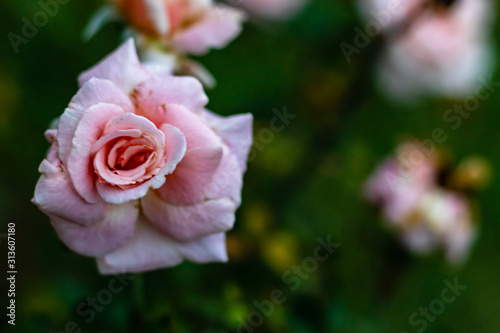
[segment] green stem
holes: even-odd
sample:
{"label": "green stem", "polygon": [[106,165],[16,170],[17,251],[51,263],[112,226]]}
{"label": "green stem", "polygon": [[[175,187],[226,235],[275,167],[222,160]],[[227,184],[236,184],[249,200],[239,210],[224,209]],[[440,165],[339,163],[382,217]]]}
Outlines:
{"label": "green stem", "polygon": [[131,313],[132,311],[131,321],[131,325],[134,332],[139,331],[137,332],[143,331],[146,325],[146,313],[145,308],[146,304],[145,289],[144,277],[142,273],[135,274],[135,278],[132,283],[132,306]]}
{"label": "green stem", "polygon": [[142,273],[138,273],[135,278],[133,284],[133,292],[135,307],[139,310],[143,310],[145,306],[145,293],[144,276]]}

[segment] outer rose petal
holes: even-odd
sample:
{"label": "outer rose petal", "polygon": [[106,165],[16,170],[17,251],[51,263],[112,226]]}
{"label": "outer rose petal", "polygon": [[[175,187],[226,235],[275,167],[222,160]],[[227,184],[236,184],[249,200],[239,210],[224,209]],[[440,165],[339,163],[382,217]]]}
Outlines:
{"label": "outer rose petal", "polygon": [[92,154],[92,146],[101,136],[108,121],[113,117],[124,113],[123,109],[116,105],[102,103],[89,108],[82,117],[75,132],[72,149],[68,160],[67,167],[76,191],[89,203],[96,203],[99,199],[95,186],[96,176],[91,162]]}
{"label": "outer rose petal", "polygon": [[235,220],[235,212],[237,208],[235,202],[227,198],[221,199],[203,201],[198,204],[187,206],[178,206],[172,205],[162,200],[155,192],[151,191],[141,202],[144,213],[158,229],[179,241],[185,242],[195,240],[211,234],[228,231],[233,227]]}
{"label": "outer rose petal", "polygon": [[126,112],[133,112],[134,108],[129,97],[122,92],[119,88],[110,81],[94,78],[87,81],[73,98],[68,107],[60,118],[58,127],[58,134],[57,138],[59,146],[59,155],[64,164],[67,164],[72,145],[72,141],[78,124],[86,110],[95,105],[101,103],[106,103],[120,106]]}
{"label": "outer rose petal", "polygon": [[188,150],[203,149],[222,146],[221,140],[208,125],[204,123],[202,118],[192,112],[181,105],[173,104],[165,105],[165,112],[162,117],[164,122],[172,125],[180,129],[186,138]]}
{"label": "outer rose petal", "polygon": [[205,17],[198,23],[176,34],[173,41],[174,48],[180,51],[198,55],[204,54],[211,48],[222,48],[239,35],[242,29],[242,23],[244,16],[242,12],[233,8],[226,8],[216,7],[206,13]]}
{"label": "outer rose petal", "polygon": [[218,146],[205,149],[193,149],[187,152],[185,157],[179,164],[175,172],[167,177],[165,184],[161,187],[160,191],[163,199],[173,204],[187,205],[196,203],[202,200],[205,192],[215,172],[220,164],[223,153],[222,147]]}
{"label": "outer rose petal", "polygon": [[98,259],[98,266],[101,274],[110,274],[130,272],[139,272],[166,267],[174,266],[185,260],[201,263],[214,262],[227,262],[227,253],[225,241],[225,234],[221,233],[202,238],[192,242],[182,243],[175,241],[164,235],[150,225],[146,218],[140,217],[139,222],[136,227],[134,235],[131,241],[115,251],[103,257]]}
{"label": "outer rose petal", "polygon": [[129,189],[123,189],[104,183],[97,182],[97,189],[101,197],[107,202],[115,204],[121,204],[128,201],[139,199],[145,196],[150,189],[150,188],[157,189],[165,183],[165,176],[173,172],[179,163],[183,158],[186,151],[186,141],[181,131],[173,126],[165,124],[160,128],[165,135],[165,154],[167,162],[164,167],[160,170],[156,176],[145,182]]}
{"label": "outer rose petal", "polygon": [[58,217],[69,221],[78,223],[87,226],[102,220],[105,216],[106,210],[106,206],[104,203],[90,204],[83,200],[78,194],[71,183],[69,174],[59,166],[52,164],[48,160],[44,160],[41,164],[39,170],[42,174],[36,186],[33,201],[42,211],[49,215]]}
{"label": "outer rose petal", "polygon": [[142,66],[138,58],[134,42],[132,38],[131,38],[125,42],[125,43],[94,67],[80,75],[79,80],[80,86],[92,78],[99,78],[109,80],[116,84],[124,92],[128,94],[132,91],[135,86],[148,79],[151,78],[151,74]]}
{"label": "outer rose petal", "polygon": [[243,184],[243,172],[240,168],[235,156],[231,153],[227,147],[224,147],[223,156],[222,160],[218,168],[214,174],[210,183],[205,189],[204,196],[205,194],[206,199],[210,199],[229,198],[235,202],[238,207],[241,202],[241,192]]}
{"label": "outer rose petal", "polygon": [[144,116],[152,121],[158,126],[165,122],[162,117],[164,113],[161,108],[169,104],[178,104],[183,106],[191,112],[201,115],[205,106],[208,102],[208,98],[205,93],[201,84],[198,80],[190,77],[179,77],[169,76],[165,77],[152,79],[144,82],[134,89],[131,95],[132,100],[137,107],[136,113]]}
{"label": "outer rose petal", "polygon": [[250,114],[243,114],[226,117],[222,117],[207,110],[206,109],[205,114],[208,124],[230,149],[231,153],[235,155],[238,161],[240,167],[243,172],[246,171],[248,155],[252,145],[253,137],[253,116]]}
{"label": "outer rose petal", "polygon": [[175,104],[169,104],[160,108],[148,118],[156,117],[158,122],[170,124],[180,129],[186,138],[187,144],[186,156],[179,165],[177,171],[171,177],[167,177],[167,181],[161,192],[164,199],[172,203],[179,204],[192,204],[198,202],[205,188],[210,181],[220,162],[222,155],[222,143],[220,138],[203,122],[202,118],[192,112],[181,105]]}
{"label": "outer rose petal", "polygon": [[[221,163],[205,187],[200,189],[202,197],[198,202],[190,205],[176,205],[171,201],[165,200],[177,196],[177,190],[168,187],[169,181],[156,193],[150,192],[142,201],[143,212],[158,228],[175,239],[182,241],[187,241],[218,232],[228,231],[234,226],[235,212],[241,202],[242,172],[236,160],[235,156],[230,153],[229,149],[225,147]],[[177,169],[176,174],[181,170]]]}
{"label": "outer rose petal", "polygon": [[50,216],[52,224],[61,240],[72,250],[80,254],[88,256],[97,257],[102,256],[120,247],[132,238],[134,233],[134,229],[139,213],[137,202],[132,202],[118,206],[114,205],[108,205],[106,215],[104,219],[90,226],[82,226],[65,220],[55,216]]}

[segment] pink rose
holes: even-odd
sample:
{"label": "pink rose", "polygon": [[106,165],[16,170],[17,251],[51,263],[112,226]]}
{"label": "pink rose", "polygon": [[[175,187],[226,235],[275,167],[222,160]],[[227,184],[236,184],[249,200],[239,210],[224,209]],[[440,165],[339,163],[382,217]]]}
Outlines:
{"label": "pink rose", "polygon": [[[363,12],[368,20],[379,22],[386,35],[387,44],[381,60],[380,71],[381,82],[384,89],[393,96],[403,98],[418,96],[424,94],[435,94],[453,97],[462,97],[474,92],[478,85],[478,78],[491,71],[493,55],[491,34],[492,22],[492,2],[488,0],[458,0],[447,2],[422,0],[400,1],[398,6],[394,6],[395,0],[360,0]],[[388,13],[391,9],[393,14],[385,16],[376,13]],[[382,21],[382,16],[387,18]]]}
{"label": "pink rose", "polygon": [[389,157],[376,170],[366,183],[364,190],[365,197],[372,203],[379,205],[383,216],[388,228],[396,232],[407,247],[413,252],[420,254],[429,253],[439,248],[444,248],[447,260],[452,263],[462,263],[467,257],[476,238],[477,230],[472,218],[471,207],[469,200],[459,193],[442,188],[438,183],[439,165],[438,154],[431,153],[422,147],[410,142],[405,142],[399,146],[395,157]]}
{"label": "pink rose", "polygon": [[405,142],[397,148],[395,157],[390,157],[383,162],[375,171],[366,183],[364,191],[366,198],[371,202],[381,205],[384,216],[389,223],[396,226],[403,223],[407,218],[411,216],[419,200],[430,188],[434,187],[437,177],[438,168],[437,157],[433,155],[429,155],[418,146],[410,142]]}
{"label": "pink rose", "polygon": [[241,11],[228,7],[216,6],[212,0],[114,0],[118,10],[134,29],[153,38],[174,51],[198,55],[206,53],[210,48],[222,48],[240,34],[244,17]]}
{"label": "pink rose", "polygon": [[252,139],[252,116],[248,114],[222,118],[205,109],[208,100],[198,80],[187,77],[160,76],[142,66],[138,60],[133,41],[129,40],[101,63],[81,75],[79,79],[81,87],[59,120],[57,129],[47,131],[46,135],[52,145],[47,157],[40,165],[41,177],[37,184],[33,201],[48,215],[61,240],[70,248],[80,254],[97,258],[100,273],[107,274],[122,272],[137,272],[176,265],[185,260],[197,262],[226,261],[225,232],[232,228],[241,199],[242,179]]}

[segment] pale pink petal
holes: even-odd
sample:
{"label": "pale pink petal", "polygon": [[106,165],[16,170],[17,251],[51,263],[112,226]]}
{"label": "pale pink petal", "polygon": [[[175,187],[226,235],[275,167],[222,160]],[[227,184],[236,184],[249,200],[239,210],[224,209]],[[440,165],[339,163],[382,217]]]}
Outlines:
{"label": "pale pink petal", "polygon": [[111,185],[107,183],[97,182],[96,187],[99,194],[105,202],[118,205],[131,201],[139,199],[145,196],[150,189],[155,185],[154,181],[156,180],[158,183],[158,179],[153,178],[148,181],[146,181],[139,185],[132,187],[128,189],[123,189],[119,187]]}
{"label": "pale pink petal", "polygon": [[103,274],[110,274],[130,272],[139,272],[174,266],[179,264],[185,260],[201,263],[216,262],[227,262],[227,253],[224,233],[215,234],[190,242],[183,243],[175,241],[160,232],[152,226],[146,218],[141,218],[136,227],[133,239],[122,247],[98,260],[99,271]]}
{"label": "pale pink petal", "polygon": [[115,204],[120,204],[132,200],[140,199],[145,196],[150,189],[159,189],[165,182],[165,176],[172,173],[176,168],[180,161],[183,160],[186,150],[186,141],[182,132],[173,126],[166,124],[164,124],[161,129],[165,136],[165,154],[166,162],[163,168],[151,179],[137,186],[132,187],[128,189],[124,189],[104,183],[97,182],[97,189],[100,196],[107,202]]}
{"label": "pale pink petal", "polygon": [[60,158],[59,158],[58,154],[59,150],[59,146],[56,138],[57,136],[57,130],[53,129],[52,129],[45,131],[45,136],[49,143],[51,143],[51,146],[48,153],[47,154],[46,160],[56,166],[60,166],[61,164]]}
{"label": "pale pink petal", "polygon": [[72,142],[77,126],[85,111],[96,104],[103,103],[114,104],[119,106],[126,112],[132,112],[134,108],[129,98],[115,85],[111,81],[94,78],[85,83],[71,101],[68,107],[59,120],[57,140],[59,144],[59,155],[64,164],[67,164],[72,145]]}
{"label": "pale pink petal", "polygon": [[165,34],[169,32],[170,25],[166,2],[163,0],[144,0],[145,5],[147,13],[154,26],[156,31],[161,35]]}
{"label": "pale pink petal", "polygon": [[223,152],[221,146],[212,147],[201,149],[201,148],[189,150],[184,157],[173,174],[166,177],[165,183],[159,190],[163,199],[170,203],[186,205],[196,203],[203,199],[204,194],[214,174],[221,162]]}
{"label": "pale pink petal", "polygon": [[[184,134],[187,144],[186,156],[179,165],[172,177],[167,177],[166,187],[160,191],[164,199],[172,203],[183,204],[191,204],[197,202],[202,194],[203,190],[209,182],[219,163],[222,156],[222,143],[220,138],[203,122],[201,118],[181,105],[173,104],[169,104],[162,108],[163,113],[161,114],[162,122],[175,126]],[[157,114],[159,115],[161,111],[159,110]]]}
{"label": "pale pink petal", "polygon": [[159,141],[163,141],[164,139],[161,130],[160,132],[153,122],[146,118],[132,113],[126,113],[113,118],[109,121],[104,130],[103,135],[107,135],[116,131],[123,130],[134,129],[153,136]]}
{"label": "pale pink petal", "polygon": [[236,206],[239,206],[241,202],[241,194],[243,183],[243,172],[240,167],[236,158],[229,150],[227,147],[224,147],[222,160],[214,175],[213,175],[209,184],[205,189],[204,193],[205,199],[213,199],[228,198],[235,202]]}
{"label": "pale pink petal", "polygon": [[252,127],[253,123],[253,116],[250,114],[243,114],[226,117],[222,117],[206,110],[205,115],[208,124],[230,149],[231,153],[235,155],[242,171],[246,171],[248,155],[253,141],[253,131]]}
{"label": "pale pink petal", "polygon": [[155,78],[144,82],[134,89],[131,95],[132,100],[137,107],[136,113],[149,119],[158,126],[165,122],[163,119],[164,113],[166,112],[165,107],[170,104],[178,104],[183,106],[188,110],[198,115],[201,115],[205,106],[208,102],[208,98],[205,93],[201,84],[198,80],[190,77],[179,77],[169,76],[167,77]]}
{"label": "pale pink petal", "polygon": [[197,239],[201,237],[216,233],[228,231],[233,227],[235,220],[235,212],[237,207],[234,201],[226,198],[222,199],[210,200],[203,201],[198,204],[187,206],[180,206],[172,205],[162,200],[157,193],[151,191],[141,202],[144,213],[158,229],[175,239],[183,242]]}
{"label": "pale pink petal", "polygon": [[219,138],[209,126],[203,122],[202,118],[192,112],[184,106],[176,104],[170,104],[165,106],[165,112],[162,117],[164,122],[179,128],[186,138],[188,151],[192,149],[202,149],[216,147],[222,145],[221,138]]}
{"label": "pale pink petal", "polygon": [[187,147],[186,139],[182,131],[176,127],[169,124],[163,124],[159,129],[165,134],[165,154],[167,161],[164,169],[165,171],[165,175],[173,172],[178,164],[181,162],[185,155]]}
{"label": "pale pink petal", "polygon": [[101,136],[108,121],[113,117],[124,113],[123,109],[116,105],[102,103],[91,107],[85,112],[80,121],[74,135],[72,148],[67,164],[68,170],[76,190],[88,203],[96,203],[99,199],[95,186],[96,175],[91,160],[93,152],[93,145]]}
{"label": "pale pink petal", "polygon": [[97,257],[102,256],[117,249],[125,244],[132,238],[139,213],[137,201],[117,206],[115,205],[108,205],[105,217],[100,221],[89,226],[83,226],[65,220],[56,216],[50,216],[52,224],[61,240],[72,250],[82,255]]}
{"label": "pale pink petal", "polygon": [[209,49],[213,48],[217,49],[225,47],[231,41],[239,35],[242,29],[242,23],[244,16],[242,12],[236,9],[229,7],[225,8],[218,6],[206,13],[204,18],[199,22],[180,32],[175,35],[173,43],[175,48],[182,52],[199,55],[206,53]]}
{"label": "pale pink petal", "polygon": [[152,77],[150,74],[141,64],[138,58],[134,42],[132,38],[130,38],[116,50],[98,64],[89,70],[81,74],[79,78],[79,82],[81,86],[86,82],[95,77],[112,81],[116,85],[124,92],[128,94],[132,91],[135,86]]}
{"label": "pale pink petal", "polygon": [[71,182],[69,174],[60,166],[52,164],[48,160],[44,160],[40,166],[39,170],[42,174],[36,186],[33,201],[39,208],[47,214],[59,217],[69,221],[88,226],[103,219],[106,212],[106,204],[102,203],[90,204],[83,200],[75,190]]}

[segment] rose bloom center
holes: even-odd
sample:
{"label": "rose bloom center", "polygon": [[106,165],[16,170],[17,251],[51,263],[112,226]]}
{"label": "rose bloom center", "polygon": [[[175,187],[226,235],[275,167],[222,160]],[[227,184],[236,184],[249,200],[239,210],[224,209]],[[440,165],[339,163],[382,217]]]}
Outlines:
{"label": "rose bloom center", "polygon": [[115,137],[121,133],[112,133],[100,139],[96,144],[94,162],[94,169],[99,178],[99,181],[121,187],[125,187],[143,182],[155,176],[161,166],[161,158],[164,156],[159,156],[159,150],[158,143],[152,137],[143,134],[131,136],[121,136]]}

